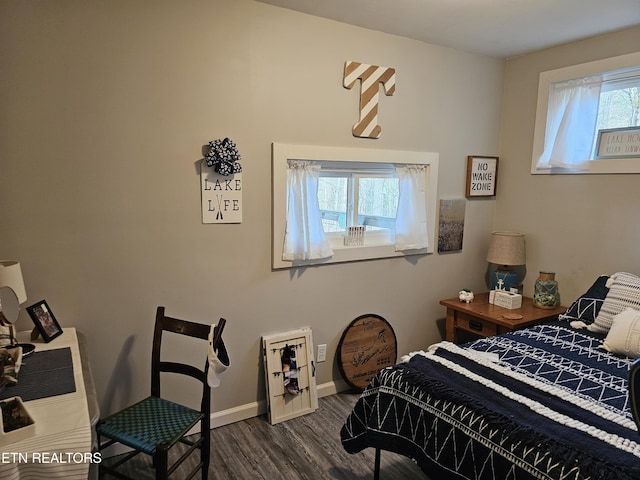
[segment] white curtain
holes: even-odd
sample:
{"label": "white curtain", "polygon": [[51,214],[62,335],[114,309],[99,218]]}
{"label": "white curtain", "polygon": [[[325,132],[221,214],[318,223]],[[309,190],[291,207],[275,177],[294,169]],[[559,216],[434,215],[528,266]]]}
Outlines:
{"label": "white curtain", "polygon": [[596,125],[600,93],[602,82],[600,75],[586,78],[572,80],[551,85],[549,95],[549,102],[545,135],[544,150],[537,164],[537,168],[566,168],[586,170],[591,156]]}
{"label": "white curtain", "polygon": [[399,197],[396,217],[395,236],[395,247],[396,251],[423,249],[428,247],[427,218],[425,200],[425,186],[424,179],[425,165],[408,165],[406,166],[396,166],[396,171],[399,181]]}
{"label": "white curtain", "polygon": [[282,259],[286,261],[293,261],[321,259],[332,256],[333,252],[324,233],[317,196],[320,165],[307,161],[290,160],[288,164],[287,177],[287,204],[286,227],[283,254]]}

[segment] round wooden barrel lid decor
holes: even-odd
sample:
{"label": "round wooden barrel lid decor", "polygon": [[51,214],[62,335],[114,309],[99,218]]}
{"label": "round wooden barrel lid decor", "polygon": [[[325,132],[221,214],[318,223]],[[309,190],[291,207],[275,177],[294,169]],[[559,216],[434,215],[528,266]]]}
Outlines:
{"label": "round wooden barrel lid decor", "polygon": [[345,330],[338,345],[338,367],[345,381],[356,390],[362,391],[367,387],[374,376],[382,369],[396,363],[397,351],[397,343],[395,334],[390,324],[381,316],[374,314],[365,314],[353,320]]}

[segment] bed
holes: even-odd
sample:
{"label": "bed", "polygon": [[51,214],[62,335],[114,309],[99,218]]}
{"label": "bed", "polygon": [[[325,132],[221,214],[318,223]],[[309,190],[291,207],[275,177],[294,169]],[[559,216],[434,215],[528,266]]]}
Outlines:
{"label": "bed", "polygon": [[450,479],[499,480],[549,479],[576,480],[580,479],[621,480],[640,479],[640,435],[632,414],[628,392],[628,375],[633,359],[640,355],[636,325],[640,325],[640,277],[623,272],[602,276],[555,321],[502,335],[480,339],[461,345],[445,342],[438,343],[427,350],[406,355],[401,362],[380,371],[361,395],[341,430],[341,440],[346,452],[355,453],[367,448],[376,448],[375,477],[379,476],[380,450],[392,451],[412,458],[432,480]]}

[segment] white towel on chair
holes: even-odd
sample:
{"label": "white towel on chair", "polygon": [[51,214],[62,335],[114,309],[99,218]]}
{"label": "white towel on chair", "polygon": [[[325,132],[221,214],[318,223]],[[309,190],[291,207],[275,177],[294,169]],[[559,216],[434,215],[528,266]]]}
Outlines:
{"label": "white towel on chair", "polygon": [[219,386],[222,373],[228,368],[230,364],[228,354],[222,338],[221,337],[219,342],[217,352],[213,348],[213,340],[215,325],[211,325],[208,340],[209,343],[208,354],[209,367],[207,380],[210,387],[215,387]]}

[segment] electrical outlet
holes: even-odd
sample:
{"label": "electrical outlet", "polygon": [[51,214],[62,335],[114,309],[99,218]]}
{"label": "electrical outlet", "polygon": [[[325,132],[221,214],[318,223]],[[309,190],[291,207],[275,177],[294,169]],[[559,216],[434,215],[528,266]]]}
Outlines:
{"label": "electrical outlet", "polygon": [[319,344],[317,348],[317,353],[316,360],[318,363],[323,362],[326,360],[326,355],[327,345],[325,344]]}

